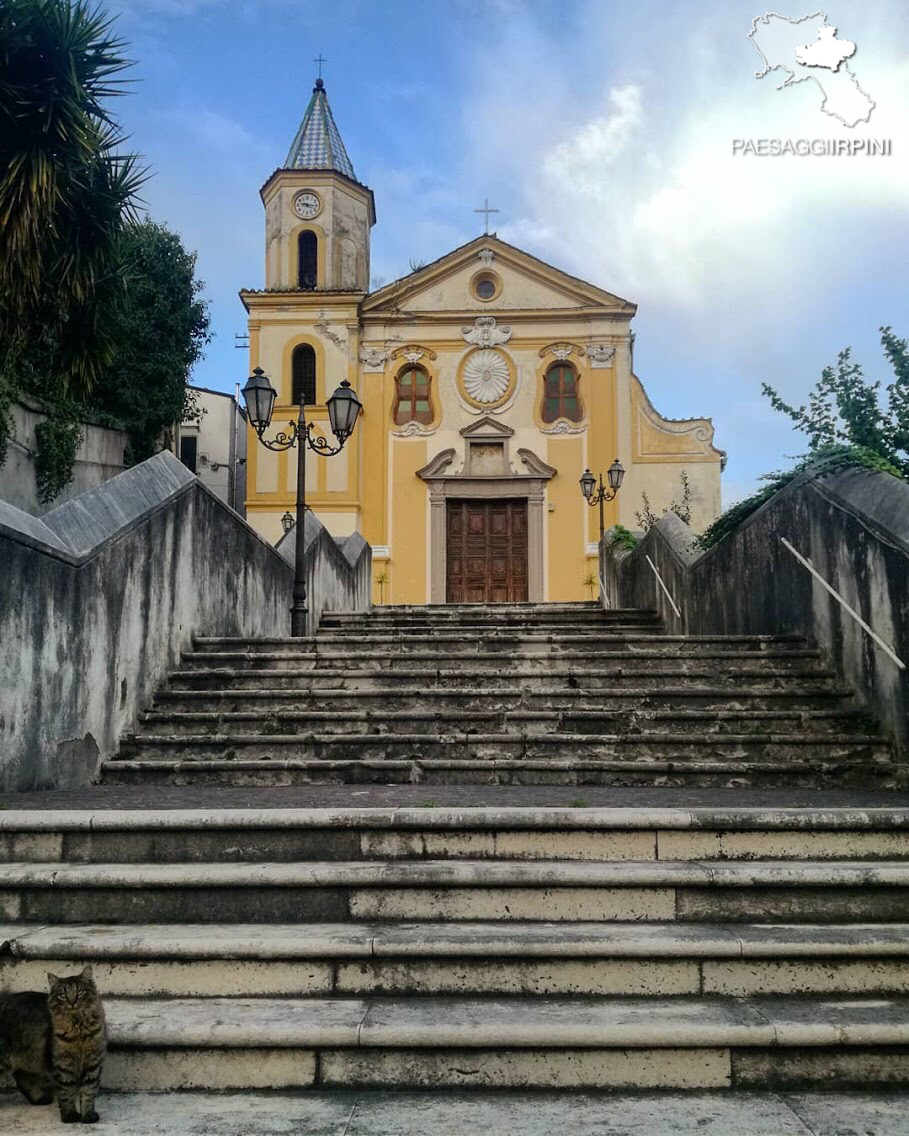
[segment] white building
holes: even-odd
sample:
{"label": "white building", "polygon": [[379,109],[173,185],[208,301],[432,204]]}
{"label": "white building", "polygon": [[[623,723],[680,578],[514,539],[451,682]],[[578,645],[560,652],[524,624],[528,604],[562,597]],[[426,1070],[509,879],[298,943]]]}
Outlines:
{"label": "white building", "polygon": [[246,413],[234,395],[190,384],[189,388],[195,395],[196,413],[179,424],[176,430],[174,451],[183,463],[217,496],[241,515],[245,517],[246,475]]}

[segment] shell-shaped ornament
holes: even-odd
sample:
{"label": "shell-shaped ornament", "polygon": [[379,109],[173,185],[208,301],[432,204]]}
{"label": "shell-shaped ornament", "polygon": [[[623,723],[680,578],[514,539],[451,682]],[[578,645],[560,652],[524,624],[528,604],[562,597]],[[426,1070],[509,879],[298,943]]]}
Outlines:
{"label": "shell-shaped ornament", "polygon": [[500,401],[509,386],[509,372],[506,360],[499,352],[491,349],[480,349],[472,354],[465,363],[463,374],[463,384],[466,391],[477,403],[490,404]]}

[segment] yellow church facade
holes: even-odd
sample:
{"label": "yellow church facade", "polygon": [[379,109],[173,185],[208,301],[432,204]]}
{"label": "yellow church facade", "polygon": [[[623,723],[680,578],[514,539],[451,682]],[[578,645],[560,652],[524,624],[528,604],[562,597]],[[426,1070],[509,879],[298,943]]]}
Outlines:
{"label": "yellow church facade", "polygon": [[[266,226],[266,288],[240,293],[249,315],[250,368],[262,367],[278,392],[272,428],[297,417],[301,398],[308,417],[330,437],[325,401],[342,379],[348,379],[364,405],[354,434],[338,457],[324,458],[306,451],[307,503],[334,536],[360,532],[374,550],[374,601],[386,603],[560,601],[588,598],[596,567],[599,512],[586,504],[577,482],[586,467],[603,475],[616,457],[626,469],[622,490],[606,507],[605,523],[635,528],[644,493],[658,514],[681,495],[681,472],[690,480],[693,528],[703,528],[719,513],[722,452],[714,448],[710,419],[666,420],[655,411],[633,369],[631,324],[636,305],[553,267],[488,233],[393,282],[369,292],[369,243],[376,212],[371,191],[357,181],[319,81],[286,162],[262,187]],[[269,452],[251,435],[248,446],[246,518],[265,538],[276,542],[295,500],[297,451]]]}

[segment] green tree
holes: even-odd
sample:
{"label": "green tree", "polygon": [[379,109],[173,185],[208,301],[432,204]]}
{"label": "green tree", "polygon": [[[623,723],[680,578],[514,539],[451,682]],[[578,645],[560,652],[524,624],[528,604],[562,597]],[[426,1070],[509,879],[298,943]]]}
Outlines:
{"label": "green tree", "polygon": [[128,461],[140,462],[160,448],[163,435],[192,408],[187,383],[192,366],[202,357],[204,345],[210,341],[208,305],[201,295],[205,284],[195,278],[196,255],[185,250],[178,236],[163,225],[147,220],[125,227],[120,239],[119,255],[125,280],[125,294],[113,301],[108,318],[115,352],[91,396],[89,405],[123,425],[129,436]]}
{"label": "green tree", "polygon": [[909,346],[906,339],[898,339],[889,326],[880,328],[882,348],[893,370],[893,380],[885,387],[886,397],[882,398],[882,383],[868,381],[860,365],[852,361],[850,347],[839,353],[836,366],[825,367],[819,380],[809,394],[807,405],[795,407],[785,402],[773,387],[764,382],[762,389],[775,409],[788,416],[799,430],[808,436],[811,452],[818,452],[837,445],[855,446],[875,454],[905,475],[909,475]]}
{"label": "green tree", "polygon": [[9,404],[24,394],[41,401],[49,417],[37,434],[36,474],[41,499],[51,501],[69,481],[84,416],[126,427],[130,438],[128,460],[139,461],[157,449],[164,431],[188,409],[186,377],[210,336],[207,308],[194,275],[195,259],[165,227],[136,220],[135,196],[145,176],[135,156],[118,152],[125,141],[107,101],[125,91],[125,43],[112,33],[112,21],[101,9],[77,0],[0,0],[0,464],[4,460],[10,425]]}
{"label": "green tree", "polygon": [[129,66],[122,41],[112,34],[112,21],[99,9],[68,0],[4,0],[0,8],[0,337],[9,355],[48,331],[52,352],[43,366],[45,388],[62,397],[84,398],[111,356],[112,344],[104,312],[121,281],[114,270],[122,222],[132,214],[135,195],[144,177],[135,155],[117,153],[124,137],[104,101],[124,91],[120,73]]}

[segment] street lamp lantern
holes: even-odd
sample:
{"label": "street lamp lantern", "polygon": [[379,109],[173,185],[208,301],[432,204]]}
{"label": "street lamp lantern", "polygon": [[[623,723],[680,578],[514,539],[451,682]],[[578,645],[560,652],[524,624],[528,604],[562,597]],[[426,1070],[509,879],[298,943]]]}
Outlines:
{"label": "street lamp lantern", "polygon": [[599,505],[599,521],[600,539],[604,533],[604,502],[613,500],[620,489],[626,472],[617,457],[607,471],[608,490],[603,482],[603,476],[594,477],[589,468],[585,470],[579,481],[582,494],[587,503],[591,507]]}
{"label": "street lamp lantern", "polygon": [[282,516],[281,523],[285,533],[296,527],[294,579],[291,612],[291,635],[297,637],[306,635],[307,607],[303,534],[305,530],[305,480],[306,466],[304,450],[307,446],[316,453],[328,457],[337,456],[352,433],[363,406],[348,382],[344,380],[327,401],[329,424],[338,444],[333,446],[323,434],[314,430],[314,424],[305,420],[305,402],[300,400],[298,420],[289,422],[287,430],[279,430],[274,438],[266,439],[263,435],[270,425],[277,393],[262,369],[257,366],[242,390],[250,423],[262,444],[271,451],[284,451],[298,447],[296,514],[295,519],[289,511]]}
{"label": "street lamp lantern", "polygon": [[625,474],[625,470],[617,458],[609,468],[607,472],[607,478],[611,489],[617,493],[621,487]]}
{"label": "street lamp lantern", "polygon": [[343,380],[338,387],[327,401],[327,406],[329,421],[332,431],[341,446],[352,433],[362,406],[360,401],[347,380]]}
{"label": "street lamp lantern", "polygon": [[277,393],[261,367],[256,367],[244,386],[242,392],[246,407],[249,421],[260,437],[270,424]]}

